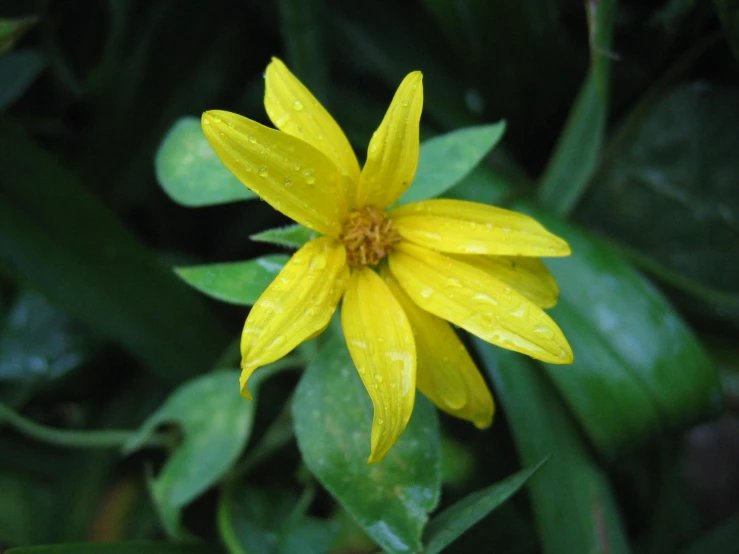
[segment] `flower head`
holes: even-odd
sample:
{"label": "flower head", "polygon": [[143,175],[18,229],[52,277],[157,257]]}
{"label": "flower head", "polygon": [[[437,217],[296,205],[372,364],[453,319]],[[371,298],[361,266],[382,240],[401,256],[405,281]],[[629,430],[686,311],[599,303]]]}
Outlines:
{"label": "flower head", "polygon": [[247,381],[255,369],[283,357],[300,343],[324,331],[342,298],[341,321],[349,352],[374,405],[370,463],[381,460],[400,436],[412,414],[416,386],[441,409],[483,428],[491,424],[495,406],[485,382],[448,321],[489,342],[552,363],[572,363],[572,351],[560,329],[542,309],[555,305],[558,293],[557,284],[537,256],[568,256],[569,246],[528,216],[491,206],[456,200],[429,200],[391,207],[413,182],[419,156],[419,125],[423,100],[422,73],[412,71],[400,85],[383,120],[370,142],[366,162],[362,170],[347,138],[331,116],[279,59],[273,59],[266,71],[265,108],[277,131],[230,112],[208,111],[201,117],[204,133],[220,159],[249,188],[286,216],[324,235],[300,247],[251,309],[243,329],[241,391],[248,398]]}

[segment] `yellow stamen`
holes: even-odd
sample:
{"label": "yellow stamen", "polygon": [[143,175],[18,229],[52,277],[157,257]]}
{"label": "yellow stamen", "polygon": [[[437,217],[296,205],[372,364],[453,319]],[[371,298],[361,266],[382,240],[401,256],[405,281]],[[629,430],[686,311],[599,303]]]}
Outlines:
{"label": "yellow stamen", "polygon": [[353,268],[360,268],[366,266],[375,266],[390,252],[391,246],[401,240],[397,230],[393,228],[392,220],[388,218],[384,211],[372,206],[367,206],[349,214],[340,237],[346,249],[347,261]]}

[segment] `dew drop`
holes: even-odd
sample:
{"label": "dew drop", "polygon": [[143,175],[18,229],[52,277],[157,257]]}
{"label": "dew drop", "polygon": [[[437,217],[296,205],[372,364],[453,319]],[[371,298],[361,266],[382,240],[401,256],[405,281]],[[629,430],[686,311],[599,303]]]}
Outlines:
{"label": "dew drop", "polygon": [[249,137],[248,135],[248,139],[250,143],[255,144],[257,142],[255,137],[250,135]]}
{"label": "dew drop", "polygon": [[285,186],[290,186],[291,184],[291,180],[288,178],[287,177],[284,181]]}
{"label": "dew drop", "polygon": [[431,297],[434,292],[433,289],[427,288],[425,288],[421,290],[421,295],[423,298],[427,298]]}
{"label": "dew drop", "polygon": [[296,99],[293,103],[293,106],[292,106],[295,111],[302,111],[304,107],[301,101]]}
{"label": "dew drop", "polygon": [[214,115],[213,120],[216,123],[220,123],[221,121],[221,120],[220,116],[215,116]]}
{"label": "dew drop", "polygon": [[308,171],[304,173],[305,177],[305,181],[310,185],[314,184],[315,182],[315,178],[312,174],[312,173]]}
{"label": "dew drop", "polygon": [[230,121],[228,121],[227,124],[229,127],[233,128],[233,123]]}
{"label": "dew drop", "polygon": [[293,169],[296,171],[300,171],[301,167],[299,164],[295,163],[294,165],[293,163]]}
{"label": "dew drop", "polygon": [[205,117],[203,120],[204,124],[206,125],[210,125],[210,119],[209,117]]}
{"label": "dew drop", "polygon": [[409,105],[409,101],[410,100],[406,99],[401,102],[402,106],[407,107]]}
{"label": "dew drop", "polygon": [[260,177],[265,178],[269,176],[268,169],[265,167],[260,167],[258,171],[259,178]]}
{"label": "dew drop", "polygon": [[383,382],[383,378],[380,374],[376,374],[375,373],[374,378],[377,383],[381,383]]}

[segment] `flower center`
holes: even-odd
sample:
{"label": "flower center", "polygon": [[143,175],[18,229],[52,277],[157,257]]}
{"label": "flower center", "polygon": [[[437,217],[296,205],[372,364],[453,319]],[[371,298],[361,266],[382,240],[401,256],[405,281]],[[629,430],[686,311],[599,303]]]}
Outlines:
{"label": "flower center", "polygon": [[340,238],[344,244],[347,255],[347,261],[353,268],[360,268],[366,266],[375,266],[388,254],[393,244],[397,243],[400,239],[398,232],[392,226],[392,220],[388,219],[384,211],[371,206],[367,206],[358,210],[351,212],[345,224]]}

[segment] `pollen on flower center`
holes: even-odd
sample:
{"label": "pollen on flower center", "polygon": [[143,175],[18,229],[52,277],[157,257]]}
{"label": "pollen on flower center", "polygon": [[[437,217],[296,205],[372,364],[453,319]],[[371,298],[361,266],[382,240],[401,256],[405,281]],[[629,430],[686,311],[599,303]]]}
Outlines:
{"label": "pollen on flower center", "polygon": [[383,211],[370,205],[350,213],[340,237],[346,249],[347,261],[352,267],[359,268],[366,266],[375,266],[388,254],[392,246],[400,240],[397,230],[393,228],[392,222]]}

